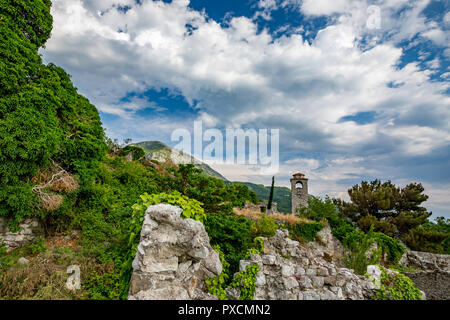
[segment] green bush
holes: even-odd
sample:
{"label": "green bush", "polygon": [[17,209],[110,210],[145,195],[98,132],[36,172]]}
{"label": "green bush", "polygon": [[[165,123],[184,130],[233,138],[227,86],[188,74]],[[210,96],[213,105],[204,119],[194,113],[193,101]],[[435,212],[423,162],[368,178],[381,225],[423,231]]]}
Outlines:
{"label": "green bush", "polygon": [[239,300],[253,300],[256,289],[256,280],[257,274],[259,270],[259,266],[257,264],[253,264],[247,266],[245,271],[237,272],[234,277],[232,282],[229,287],[232,288],[238,288],[241,292]]}
{"label": "green bush", "polygon": [[133,211],[137,213],[144,213],[149,206],[164,203],[180,207],[183,210],[181,214],[182,217],[187,219],[190,218],[202,222],[205,220],[206,216],[202,207],[202,203],[194,199],[190,199],[176,191],[172,191],[171,193],[167,194],[168,193],[151,194],[145,193],[139,197],[141,201],[132,206]]}
{"label": "green bush", "polygon": [[336,206],[331,199],[327,197],[323,200],[314,196],[310,196],[308,200],[308,207],[304,207],[298,210],[298,216],[301,217],[316,221],[320,221],[327,220],[330,227],[333,235],[342,242],[346,235],[355,231],[355,228],[351,224],[341,217],[338,210]]}
{"label": "green bush", "polygon": [[321,223],[317,222],[307,223],[308,222],[302,223],[288,224],[283,226],[283,228],[288,229],[290,237],[294,240],[302,242],[309,241],[314,241],[318,232],[322,230],[325,226]]}
{"label": "green bush", "polygon": [[406,250],[405,246],[403,245],[397,240],[386,235],[382,233],[374,233],[373,236],[377,244],[382,250],[382,256],[383,258],[386,252],[387,258],[387,262],[397,263],[405,252]]}
{"label": "green bush", "polygon": [[245,259],[247,253],[253,244],[252,224],[250,220],[246,218],[233,215],[219,214],[209,214],[204,224],[207,232],[210,238],[210,244],[219,246],[224,255],[226,260],[230,265],[228,272],[230,277],[231,278],[234,273],[238,271],[240,260]]}
{"label": "green bush", "polygon": [[376,298],[379,300],[421,300],[422,294],[419,289],[416,288],[412,280],[403,274],[399,273],[395,275],[389,275],[386,271],[386,269],[381,266],[379,266],[382,272],[380,281],[381,283],[380,289],[377,289],[377,293]]}
{"label": "green bush", "polygon": [[39,169],[46,169],[55,161],[67,171],[76,175],[82,185],[92,180],[99,161],[105,156],[106,148],[104,141],[104,133],[98,112],[94,106],[85,98],[78,94],[67,73],[62,69],[52,64],[43,65],[38,49],[43,46],[50,35],[52,27],[52,18],[50,14],[51,0],[5,0],[0,2],[0,216],[5,216],[12,231],[18,231],[18,223],[26,217],[34,215],[44,217],[50,213],[39,206],[38,197],[32,192],[33,180]]}
{"label": "green bush", "polygon": [[128,249],[123,263],[122,263],[120,280],[121,282],[121,297],[125,299],[128,295],[129,283],[132,271],[132,262],[136,254],[139,241],[139,236],[145,216],[145,212],[148,206],[161,203],[165,203],[180,207],[183,210],[182,217],[195,219],[202,222],[206,217],[202,208],[201,203],[193,199],[190,199],[176,191],[174,191],[169,194],[163,193],[150,195],[146,193],[140,196],[140,200],[132,206],[133,212],[131,220],[129,221],[128,242]]}
{"label": "green bush", "polygon": [[380,262],[382,253],[380,248],[375,250],[376,249],[371,248],[375,241],[372,229],[367,234],[363,232],[359,231],[354,232],[347,235],[344,239],[343,243],[347,250],[346,251],[343,257],[343,261],[346,267],[355,271],[355,273],[362,275],[366,273],[367,266],[377,264]]}
{"label": "green bush", "polygon": [[269,238],[274,236],[276,232],[276,231],[279,227],[279,225],[275,223],[274,219],[265,214],[262,214],[260,218],[252,223],[251,227],[253,236],[256,237],[260,236]]}
{"label": "green bush", "polygon": [[[215,250],[219,252],[220,259],[224,268],[222,273],[214,278],[208,279],[205,282],[207,286],[207,292],[217,296],[221,300],[228,300],[226,293],[226,289],[231,288],[238,288],[240,292],[239,300],[253,300],[256,289],[256,277],[260,267],[256,264],[253,264],[246,267],[246,270],[235,273],[232,277],[232,281],[228,283],[228,279],[230,278],[229,269],[230,264],[226,260],[225,256],[221,251],[219,246],[214,246]],[[252,254],[261,254],[263,251],[263,240],[259,237],[254,239],[254,247],[248,250],[243,259],[249,259]]]}
{"label": "green bush", "polygon": [[119,280],[121,275],[117,272],[110,272],[101,274],[95,273],[91,273],[86,281],[82,284],[87,291],[89,292],[90,296],[89,298],[93,300],[119,300],[120,298],[121,289]]}

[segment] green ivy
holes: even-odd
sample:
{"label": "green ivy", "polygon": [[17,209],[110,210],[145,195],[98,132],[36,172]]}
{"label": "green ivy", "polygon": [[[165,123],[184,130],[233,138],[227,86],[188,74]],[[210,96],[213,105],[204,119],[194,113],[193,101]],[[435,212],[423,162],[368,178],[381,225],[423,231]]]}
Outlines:
{"label": "green ivy", "polygon": [[380,280],[381,284],[380,289],[377,289],[376,299],[381,300],[421,300],[422,294],[420,290],[415,287],[413,281],[409,278],[403,274],[399,273],[394,275],[389,275],[384,267],[380,266],[381,272],[381,276]]}
{"label": "green ivy", "polygon": [[387,254],[387,261],[396,263],[400,260],[406,249],[404,245],[403,245],[397,240],[382,233],[374,233],[373,236],[379,247],[381,247],[383,252],[383,257],[385,252]]}
{"label": "green ivy", "polygon": [[257,264],[253,264],[247,266],[245,271],[243,271],[236,273],[231,284],[230,283],[230,288],[236,288],[240,289],[241,294],[240,295],[239,300],[253,300],[256,289],[256,284],[255,284],[258,271],[259,271],[259,267]]}
{"label": "green ivy", "polygon": [[164,203],[175,206],[179,207],[183,210],[181,216],[186,219],[191,218],[195,220],[199,221],[203,223],[206,217],[206,216],[202,207],[202,203],[194,199],[191,199],[183,195],[177,191],[172,191],[171,193],[167,193],[151,194],[145,193],[140,196],[140,201],[132,206],[133,211],[139,216],[141,216],[149,206]]}

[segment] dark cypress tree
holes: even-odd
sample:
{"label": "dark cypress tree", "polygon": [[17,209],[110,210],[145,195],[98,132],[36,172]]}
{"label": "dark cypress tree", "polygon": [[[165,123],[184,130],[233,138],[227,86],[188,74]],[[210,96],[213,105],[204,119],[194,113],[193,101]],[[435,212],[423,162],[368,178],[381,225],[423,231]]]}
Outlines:
{"label": "dark cypress tree", "polygon": [[268,207],[267,207],[269,211],[272,207],[273,198],[274,192],[274,176],[272,177],[272,181],[271,188],[269,198]]}

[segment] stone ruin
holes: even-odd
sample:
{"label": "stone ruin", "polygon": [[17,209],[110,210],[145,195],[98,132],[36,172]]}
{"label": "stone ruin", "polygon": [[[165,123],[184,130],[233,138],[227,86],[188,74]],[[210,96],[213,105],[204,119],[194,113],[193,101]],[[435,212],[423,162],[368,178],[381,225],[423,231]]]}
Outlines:
{"label": "stone ruin", "polygon": [[37,218],[28,218],[23,221],[19,224],[20,230],[17,232],[11,232],[7,225],[7,221],[4,217],[0,217],[0,243],[2,242],[6,245],[7,252],[20,247],[31,242],[34,239],[42,232],[42,227]]}
{"label": "stone ruin", "polygon": [[[208,235],[201,222],[181,218],[181,209],[173,206],[160,204],[148,208],[146,212],[137,253],[134,260],[129,299],[136,300],[216,299],[218,298],[205,292],[204,280],[219,275],[222,271],[219,255],[211,248]],[[260,268],[257,277],[255,299],[333,300],[356,299],[367,299],[373,292],[374,286],[369,279],[355,274],[352,270],[338,267],[332,259],[343,250],[332,236],[329,228],[325,228],[318,235],[321,239],[320,243],[316,242],[301,245],[288,237],[288,230],[279,229],[271,239],[263,238],[264,252],[260,255],[252,255],[249,260],[241,260],[239,269],[244,270],[249,264],[258,264]],[[241,293],[234,290],[228,293],[230,299],[237,299]]]}

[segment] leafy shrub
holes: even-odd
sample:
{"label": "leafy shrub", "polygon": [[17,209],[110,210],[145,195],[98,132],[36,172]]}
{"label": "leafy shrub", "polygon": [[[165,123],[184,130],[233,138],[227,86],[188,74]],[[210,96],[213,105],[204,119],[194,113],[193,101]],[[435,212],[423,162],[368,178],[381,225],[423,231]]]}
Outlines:
{"label": "leafy shrub", "polygon": [[174,191],[168,194],[166,193],[155,194],[149,195],[147,192],[140,196],[140,201],[131,207],[136,213],[140,212],[140,213],[144,212],[149,206],[157,204],[164,203],[172,205],[179,207],[183,210],[181,216],[184,218],[191,218],[195,220],[203,222],[206,216],[202,207],[202,203],[194,199],[189,199],[188,197],[181,195],[178,191]]}
{"label": "leafy shrub", "polygon": [[381,249],[377,249],[371,248],[375,241],[372,230],[370,230],[367,234],[363,232],[359,231],[353,232],[347,235],[344,239],[343,243],[347,250],[346,251],[343,258],[343,261],[346,267],[355,271],[355,273],[362,275],[366,273],[367,267],[368,265],[372,265],[380,263],[381,258]]}
{"label": "leafy shrub", "polygon": [[260,218],[253,222],[251,226],[253,236],[257,237],[258,236],[267,237],[269,238],[274,236],[279,226],[271,217],[265,214],[262,214]]}
{"label": "leafy shrub", "polygon": [[204,224],[207,232],[210,238],[210,244],[219,246],[224,255],[226,260],[230,265],[228,272],[230,277],[239,270],[239,261],[245,258],[248,251],[251,247],[253,243],[252,224],[250,220],[243,217],[238,217],[234,215],[218,214],[208,214]]}
{"label": "leafy shrub", "polygon": [[[222,273],[214,278],[208,279],[204,282],[207,284],[207,292],[215,295],[221,300],[228,300],[226,293],[226,289],[231,288],[238,288],[240,291],[240,295],[239,300],[253,300],[256,289],[256,277],[260,267],[256,264],[253,264],[246,267],[246,270],[235,273],[231,282],[227,285],[230,276],[228,272],[230,264],[226,261],[225,256],[217,246],[213,248],[219,252],[220,259],[224,268]],[[259,237],[254,239],[254,247],[248,250],[243,259],[249,259],[252,254],[259,254],[263,252],[263,244],[262,239]]]}
{"label": "leafy shrub", "polygon": [[241,293],[239,299],[240,300],[253,300],[254,295],[256,290],[256,284],[255,284],[258,271],[259,271],[259,267],[257,264],[253,264],[247,266],[245,271],[243,271],[236,273],[231,284],[230,283],[230,288],[239,288]]}
{"label": "leafy shrub", "polygon": [[341,217],[338,210],[336,206],[331,199],[327,197],[323,200],[317,197],[311,196],[308,200],[308,207],[304,207],[298,210],[298,215],[305,218],[316,221],[320,221],[327,220],[330,227],[333,235],[342,242],[346,235],[355,231],[355,228],[351,224]]}
{"label": "leafy shrub", "polygon": [[289,224],[283,226],[283,228],[286,228],[289,232],[290,237],[294,240],[303,242],[305,241],[314,241],[318,232],[322,230],[325,226],[321,223],[317,222],[308,223],[306,222],[304,223],[296,223],[291,225]]}
{"label": "leafy shrub", "polygon": [[381,270],[381,287],[377,291],[376,298],[380,300],[421,300],[422,294],[419,289],[416,288],[412,280],[403,274],[399,273],[395,275],[391,275],[387,273],[385,267],[379,266]]}
{"label": "leafy shrub", "polygon": [[374,233],[373,236],[375,240],[378,245],[382,250],[382,256],[383,258],[386,252],[387,256],[387,262],[397,263],[405,252],[406,250],[405,246],[403,245],[397,240],[386,235],[382,233]]}

